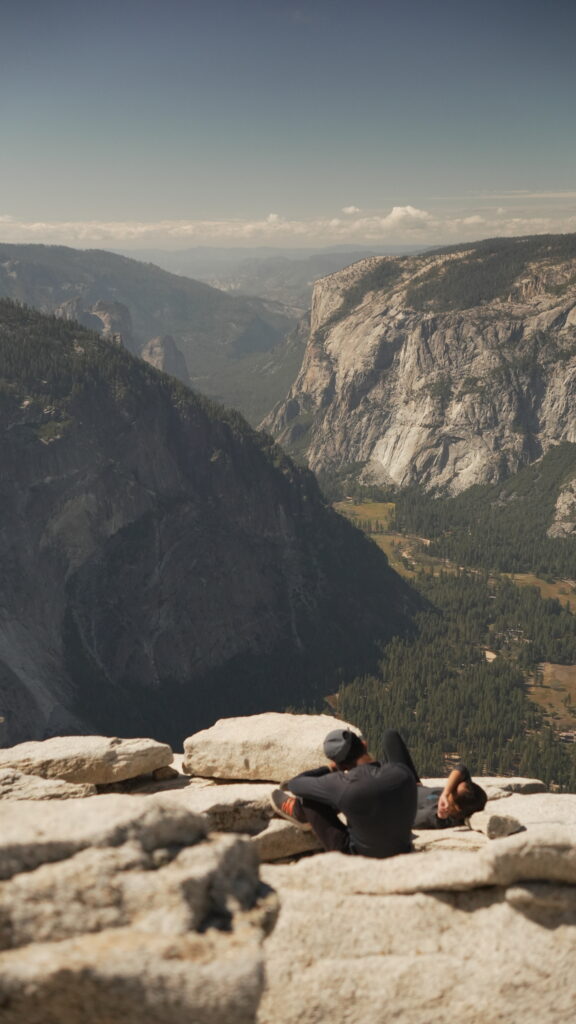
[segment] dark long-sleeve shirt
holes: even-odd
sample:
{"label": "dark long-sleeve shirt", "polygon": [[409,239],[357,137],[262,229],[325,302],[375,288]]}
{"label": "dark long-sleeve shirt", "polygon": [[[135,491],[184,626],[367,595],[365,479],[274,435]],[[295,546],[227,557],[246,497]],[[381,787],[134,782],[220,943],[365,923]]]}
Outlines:
{"label": "dark long-sleeve shirt", "polygon": [[411,831],[417,807],[416,782],[413,772],[404,764],[371,762],[359,765],[345,772],[333,771],[325,767],[302,773],[284,784],[284,788],[306,801],[317,801],[346,816],[353,852],[372,857],[385,857],[411,851]]}
{"label": "dark long-sleeve shirt", "polygon": [[[451,827],[461,824],[461,821],[451,817],[445,818],[439,818],[437,814],[438,801],[443,791],[443,787],[428,787],[418,784],[417,791],[417,809],[413,827],[417,829],[439,829]],[[456,765],[461,774],[463,782],[471,782],[469,770],[464,764]]]}

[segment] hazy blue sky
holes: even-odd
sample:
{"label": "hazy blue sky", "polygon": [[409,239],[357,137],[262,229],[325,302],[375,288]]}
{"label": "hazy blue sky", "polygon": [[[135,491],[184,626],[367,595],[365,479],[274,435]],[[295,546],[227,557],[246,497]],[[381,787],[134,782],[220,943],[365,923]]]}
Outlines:
{"label": "hazy blue sky", "polygon": [[311,245],[350,242],[437,242],[502,234],[576,230],[576,0],[270,0],[22,0],[3,6],[0,33],[0,241],[38,241],[102,247],[184,247],[199,244]]}

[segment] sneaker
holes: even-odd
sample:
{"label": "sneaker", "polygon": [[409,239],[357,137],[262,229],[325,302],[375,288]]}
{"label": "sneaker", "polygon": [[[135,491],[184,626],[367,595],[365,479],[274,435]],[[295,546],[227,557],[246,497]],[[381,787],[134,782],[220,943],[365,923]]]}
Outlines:
{"label": "sneaker", "polygon": [[270,802],[276,814],[283,817],[302,830],[311,830],[311,826],[306,818],[304,809],[299,799],[294,796],[279,789],[276,789],[270,795]]}

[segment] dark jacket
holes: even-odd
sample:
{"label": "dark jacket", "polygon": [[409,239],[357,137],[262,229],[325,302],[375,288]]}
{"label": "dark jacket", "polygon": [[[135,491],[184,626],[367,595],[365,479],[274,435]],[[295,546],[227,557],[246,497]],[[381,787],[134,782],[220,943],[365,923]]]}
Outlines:
{"label": "dark jacket", "polygon": [[405,764],[372,762],[357,766],[345,772],[333,771],[326,767],[303,773],[285,783],[284,787],[300,798],[325,804],[346,817],[350,834],[351,852],[368,856],[381,858],[411,851],[411,831],[417,808],[417,784],[413,773]]}

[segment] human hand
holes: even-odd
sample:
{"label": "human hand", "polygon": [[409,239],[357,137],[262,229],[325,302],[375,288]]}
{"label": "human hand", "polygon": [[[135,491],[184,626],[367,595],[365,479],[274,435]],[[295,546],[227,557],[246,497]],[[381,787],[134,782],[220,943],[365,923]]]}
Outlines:
{"label": "human hand", "polygon": [[438,802],[437,811],[437,816],[441,819],[445,819],[449,817],[451,809],[451,805],[449,797],[444,790],[439,798]]}

